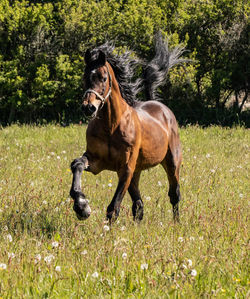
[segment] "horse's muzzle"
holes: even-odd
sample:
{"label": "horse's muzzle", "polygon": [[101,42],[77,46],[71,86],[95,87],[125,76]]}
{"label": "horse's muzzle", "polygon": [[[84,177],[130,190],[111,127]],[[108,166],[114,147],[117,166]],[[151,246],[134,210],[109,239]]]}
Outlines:
{"label": "horse's muzzle", "polygon": [[88,105],[82,105],[82,109],[83,113],[86,118],[90,118],[94,115],[96,111],[96,107],[95,106],[91,104],[86,104]]}

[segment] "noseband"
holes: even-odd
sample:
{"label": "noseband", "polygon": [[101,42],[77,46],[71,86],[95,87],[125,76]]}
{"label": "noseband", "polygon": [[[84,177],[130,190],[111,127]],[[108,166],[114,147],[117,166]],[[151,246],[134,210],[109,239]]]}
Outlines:
{"label": "noseband", "polygon": [[102,108],[106,100],[110,95],[111,94],[112,82],[111,77],[108,66],[106,66],[108,74],[109,80],[109,89],[107,95],[104,97],[101,95],[96,91],[92,89],[88,89],[84,94],[84,99],[88,92],[89,93],[94,93],[101,102],[101,107],[99,108]]}

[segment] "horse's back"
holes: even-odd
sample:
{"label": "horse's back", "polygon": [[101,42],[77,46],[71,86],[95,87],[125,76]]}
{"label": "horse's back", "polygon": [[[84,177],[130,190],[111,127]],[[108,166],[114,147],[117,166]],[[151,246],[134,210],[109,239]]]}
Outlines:
{"label": "horse's back", "polygon": [[[148,121],[150,121],[152,125],[160,126],[165,130],[169,131],[170,130],[176,130],[177,132],[177,122],[175,117],[172,111],[165,105],[160,102],[156,101],[148,101],[144,102],[138,102],[136,106],[135,105],[135,109],[137,112],[138,116],[142,123],[146,122],[149,126]],[[169,135],[169,132],[166,133]]]}

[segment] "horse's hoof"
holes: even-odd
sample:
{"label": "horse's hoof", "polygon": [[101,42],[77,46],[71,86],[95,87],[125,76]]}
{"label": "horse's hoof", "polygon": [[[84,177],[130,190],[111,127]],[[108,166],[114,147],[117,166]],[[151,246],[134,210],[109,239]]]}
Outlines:
{"label": "horse's hoof", "polygon": [[91,213],[91,209],[89,205],[89,201],[85,198],[81,196],[76,200],[75,200],[73,208],[75,212],[77,217],[79,220],[83,220],[87,219],[90,215]]}

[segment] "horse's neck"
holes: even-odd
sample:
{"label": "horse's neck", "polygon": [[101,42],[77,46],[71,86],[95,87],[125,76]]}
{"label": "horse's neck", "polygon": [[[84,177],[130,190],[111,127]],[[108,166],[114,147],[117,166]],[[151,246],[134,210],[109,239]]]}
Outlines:
{"label": "horse's neck", "polygon": [[102,118],[105,122],[105,124],[111,134],[114,132],[119,125],[121,120],[122,115],[126,110],[128,106],[128,105],[124,100],[121,95],[119,86],[114,74],[114,73],[111,67],[109,65],[109,68],[112,80],[112,85],[111,94],[105,105],[105,109],[103,109],[103,114]]}

